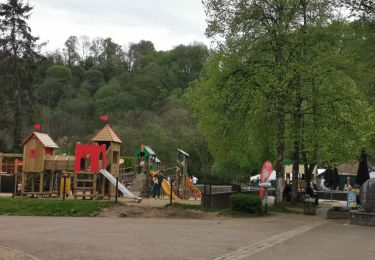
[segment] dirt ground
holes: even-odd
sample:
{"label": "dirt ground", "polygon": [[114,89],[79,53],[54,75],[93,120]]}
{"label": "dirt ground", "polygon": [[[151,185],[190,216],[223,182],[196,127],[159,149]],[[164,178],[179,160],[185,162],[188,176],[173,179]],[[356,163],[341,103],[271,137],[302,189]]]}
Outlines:
{"label": "dirt ground", "polygon": [[[105,208],[97,217],[118,217],[141,218],[174,218],[197,219],[213,219],[221,217],[217,213],[213,212],[206,212],[188,209],[183,209],[166,207],[169,205],[169,200],[165,199],[145,199],[140,203],[135,203],[126,199],[121,199],[122,204],[113,206],[114,207]],[[182,200],[178,202],[181,204],[200,205],[200,201],[196,200],[192,200],[182,201]]]}
{"label": "dirt ground", "polygon": [[104,209],[97,217],[119,217],[142,218],[174,218],[197,219],[214,219],[220,217],[217,213],[200,211],[187,209],[182,210],[178,208],[172,208],[150,207],[135,205],[118,205],[120,206],[115,206]]}

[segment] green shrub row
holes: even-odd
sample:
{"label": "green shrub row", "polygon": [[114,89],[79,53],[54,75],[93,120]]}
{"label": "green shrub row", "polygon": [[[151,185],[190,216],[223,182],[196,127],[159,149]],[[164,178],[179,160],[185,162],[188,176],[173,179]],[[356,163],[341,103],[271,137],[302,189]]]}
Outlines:
{"label": "green shrub row", "polygon": [[238,211],[255,214],[263,212],[262,211],[262,203],[261,199],[257,196],[256,195],[240,194],[235,194],[231,196],[232,211],[233,210]]}

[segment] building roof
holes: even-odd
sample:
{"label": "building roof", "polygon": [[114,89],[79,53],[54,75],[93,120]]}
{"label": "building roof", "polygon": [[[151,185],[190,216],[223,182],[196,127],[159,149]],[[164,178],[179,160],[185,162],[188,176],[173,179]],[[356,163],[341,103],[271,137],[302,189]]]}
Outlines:
{"label": "building roof", "polygon": [[358,167],[359,163],[357,162],[347,162],[343,163],[338,166],[337,165],[338,174],[341,175],[351,175],[355,176],[357,175]]}
{"label": "building roof", "polygon": [[152,147],[142,144],[141,146],[137,148],[136,152],[134,154],[135,157],[139,157],[137,156],[142,155],[146,160],[152,156],[156,156],[156,153],[150,148]]}
{"label": "building roof", "polygon": [[101,142],[101,141],[122,143],[122,142],[115,132],[113,130],[109,124],[106,124],[102,129],[98,131],[98,132],[91,140],[95,142]]}
{"label": "building roof", "polygon": [[147,151],[149,155],[156,155],[155,152],[150,148],[152,147],[146,146],[144,147],[146,151]]}
{"label": "building roof", "polygon": [[178,149],[178,151],[186,156],[190,157],[190,155],[186,152],[180,149]]}
{"label": "building roof", "polygon": [[[293,172],[293,165],[285,165],[284,167],[284,171],[287,175],[287,173],[292,174]],[[299,174],[304,174],[305,172],[304,173],[305,168],[304,170],[304,165],[300,164],[299,167]]]}
{"label": "building roof", "polygon": [[59,148],[58,146],[48,134],[36,132],[31,132],[24,140],[20,145],[20,147],[22,147],[34,136],[36,137],[45,148],[55,148],[53,149]]}

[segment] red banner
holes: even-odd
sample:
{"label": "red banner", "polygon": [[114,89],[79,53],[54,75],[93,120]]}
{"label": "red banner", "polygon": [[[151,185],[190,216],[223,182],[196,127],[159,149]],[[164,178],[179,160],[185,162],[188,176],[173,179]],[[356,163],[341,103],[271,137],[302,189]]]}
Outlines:
{"label": "red banner", "polygon": [[[262,183],[267,182],[268,182],[269,179],[271,175],[273,170],[272,165],[273,164],[269,161],[266,161],[263,165],[260,174],[259,185]],[[262,200],[264,196],[264,190],[263,188],[259,186],[259,187],[259,196]]]}

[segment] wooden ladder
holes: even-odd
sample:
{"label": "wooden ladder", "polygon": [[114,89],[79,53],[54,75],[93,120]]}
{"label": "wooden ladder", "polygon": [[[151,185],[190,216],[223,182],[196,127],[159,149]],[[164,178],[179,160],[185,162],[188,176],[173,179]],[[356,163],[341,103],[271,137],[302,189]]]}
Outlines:
{"label": "wooden ladder", "polygon": [[75,174],[74,179],[74,198],[76,199],[80,197],[84,199],[87,197],[91,199],[95,199],[97,197],[96,186],[96,174],[94,174],[90,172],[80,172]]}

